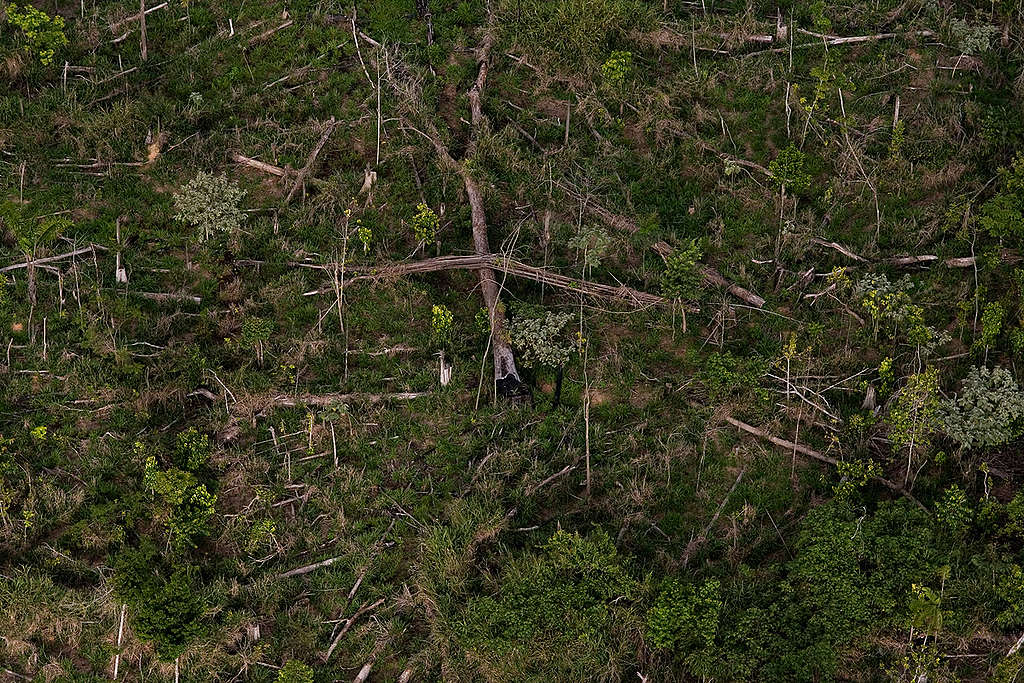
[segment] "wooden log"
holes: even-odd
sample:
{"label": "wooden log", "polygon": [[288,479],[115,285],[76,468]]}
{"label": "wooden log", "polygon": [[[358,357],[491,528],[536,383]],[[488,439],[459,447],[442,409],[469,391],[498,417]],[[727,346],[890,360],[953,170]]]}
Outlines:
{"label": "wooden log", "polygon": [[0,268],[0,273],[7,272],[32,266],[37,266],[62,260],[87,253],[91,253],[95,250],[106,251],[106,247],[94,243],[89,245],[63,254],[37,259],[31,259]]}
{"label": "wooden log", "polygon": [[[770,442],[789,452],[797,452],[814,459],[835,466],[839,464],[838,460],[803,445],[777,437],[760,429],[729,416],[724,416],[725,421],[750,434]],[[894,491],[904,495],[923,510],[929,512],[927,508],[903,487],[883,477],[872,476],[871,479],[880,483]]]}
{"label": "wooden log", "polygon": [[[729,281],[713,268],[704,264],[697,264],[697,268],[705,281],[722,288],[734,296],[757,308],[763,308],[766,300],[755,293]],[[672,253],[672,247],[663,241],[653,244],[651,248],[665,260]]]}
{"label": "wooden log", "polygon": [[311,171],[316,160],[330,136],[338,125],[333,115],[328,122],[317,144],[311,152],[304,167],[300,170],[285,200],[285,204],[289,204],[294,195],[303,184],[307,176]]}

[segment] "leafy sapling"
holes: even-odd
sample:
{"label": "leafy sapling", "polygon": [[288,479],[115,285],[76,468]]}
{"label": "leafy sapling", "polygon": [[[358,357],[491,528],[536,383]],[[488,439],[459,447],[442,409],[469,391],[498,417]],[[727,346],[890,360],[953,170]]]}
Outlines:
{"label": "leafy sapling", "polygon": [[972,367],[963,383],[962,392],[958,395],[942,401],[938,410],[938,419],[942,430],[955,441],[962,450],[998,446],[1009,442],[1019,436],[1024,428],[1021,423],[1024,413],[1024,394],[1011,373],[1004,368]]}
{"label": "leafy sapling", "polygon": [[[663,295],[674,300],[673,311],[677,302],[697,300],[702,288],[703,281],[699,267],[699,262],[703,255],[703,251],[698,240],[694,239],[675,249],[665,260],[666,268],[662,275],[661,284]],[[684,334],[687,330],[686,313],[686,308],[682,305],[682,327]]]}
{"label": "leafy sapling", "polygon": [[554,401],[555,406],[559,405],[565,368],[572,356],[580,347],[576,340],[567,335],[568,324],[574,319],[574,314],[547,311],[543,316],[515,316],[508,328],[510,342],[517,351],[524,367],[548,367],[556,370],[556,381]]}
{"label": "leafy sapling", "polygon": [[202,242],[210,239],[217,233],[233,233],[240,229],[245,220],[245,215],[239,205],[246,192],[224,175],[218,176],[200,172],[173,197],[176,210],[175,218],[194,227],[199,229],[198,239]]}
{"label": "leafy sapling", "polygon": [[63,18],[59,16],[52,17],[28,4],[21,8],[11,2],[6,8],[7,22],[20,29],[27,43],[26,47],[45,67],[53,64],[57,52],[68,45],[68,39],[64,32],[65,22]]}
{"label": "leafy sapling", "polygon": [[417,211],[413,218],[413,227],[414,235],[418,242],[421,250],[425,247],[426,244],[437,240],[437,235],[440,224],[440,220],[437,214],[428,206],[424,203],[417,204]]}

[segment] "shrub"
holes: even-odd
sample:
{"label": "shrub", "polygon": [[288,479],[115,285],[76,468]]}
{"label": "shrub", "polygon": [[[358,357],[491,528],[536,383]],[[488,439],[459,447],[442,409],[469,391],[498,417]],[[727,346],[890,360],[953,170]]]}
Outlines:
{"label": "shrub", "polygon": [[594,268],[599,267],[611,244],[611,238],[605,230],[595,225],[586,225],[568,242],[568,247],[577,251],[579,260],[583,267],[585,273],[589,274]]}
{"label": "shrub", "polygon": [[938,418],[941,429],[963,449],[994,446],[1006,443],[1017,437],[1021,432],[1019,421],[1024,415],[1024,393],[1008,370],[998,367],[994,369],[972,367],[963,383],[961,394],[941,402],[938,412]]}
{"label": "shrub", "polygon": [[647,615],[647,637],[655,647],[689,654],[687,659],[695,675],[701,675],[707,664],[715,643],[722,603],[719,582],[713,579],[704,582],[701,586],[683,585],[673,579],[664,586]]}
{"label": "shrub", "polygon": [[449,347],[454,339],[454,317],[452,311],[443,305],[433,305],[432,309],[431,326],[431,339],[436,343],[443,348]]}
{"label": "shrub", "polygon": [[582,680],[593,678],[599,667],[607,666],[614,643],[609,641],[614,615],[627,608],[639,586],[626,570],[610,537],[601,531],[586,536],[559,530],[544,545],[540,555],[531,554],[505,568],[499,595],[472,599],[468,607],[466,640],[470,650],[477,650],[474,659],[503,661],[504,680]]}
{"label": "shrub", "polygon": [[269,320],[257,317],[248,317],[243,320],[240,341],[242,345],[253,349],[256,353],[257,362],[262,366],[264,359],[265,346],[269,340],[273,330],[273,322]]}
{"label": "shrub", "polygon": [[965,492],[958,486],[952,486],[946,489],[942,497],[936,504],[936,518],[953,536],[960,536],[965,533],[973,518],[973,512]]}
{"label": "shrub", "polygon": [[415,237],[420,243],[428,243],[436,241],[439,224],[439,217],[433,210],[424,203],[417,204],[417,211],[413,218],[412,224]]}
{"label": "shrub", "polygon": [[186,184],[182,191],[174,196],[174,200],[176,211],[175,218],[200,229],[199,241],[209,240],[215,233],[230,233],[238,230],[244,222],[245,215],[238,205],[246,193],[237,184],[227,179],[225,175],[217,176],[201,172]]}
{"label": "shrub", "polygon": [[777,186],[786,188],[797,193],[807,190],[810,186],[811,178],[805,169],[805,154],[792,144],[780,152],[777,157],[770,162],[768,168]]}
{"label": "shrub", "polygon": [[194,427],[190,428],[178,434],[175,454],[177,463],[181,467],[193,473],[207,463],[211,453],[211,449],[208,435],[199,432]]}
{"label": "shrub", "polygon": [[515,316],[508,328],[510,343],[515,347],[523,364],[527,367],[545,366],[552,368],[562,368],[569,362],[576,347],[575,342],[564,333],[568,324],[574,318],[573,314],[547,311],[543,317]]}
{"label": "shrub", "polygon": [[[666,268],[661,277],[661,286],[663,295],[674,300],[696,300],[702,289],[703,280],[698,264],[703,255],[698,240],[691,240],[686,244],[675,249],[665,260]],[[683,323],[683,331],[686,332],[686,314],[684,306],[682,315]]]}
{"label": "shrub", "polygon": [[1024,236],[1024,153],[1018,153],[1010,167],[1000,170],[1001,187],[999,192],[986,202],[982,207],[979,222],[982,228],[995,237],[1000,238],[1012,237],[1018,240]]}
{"label": "shrub", "polygon": [[59,16],[52,17],[27,4],[20,10],[16,4],[12,3],[6,7],[7,21],[21,30],[25,36],[29,49],[40,61],[44,65],[52,65],[57,51],[68,45],[68,39],[64,32],[65,23],[63,18]]}
{"label": "shrub", "polygon": [[885,419],[893,449],[896,454],[906,448],[908,464],[905,479],[909,480],[911,465],[917,458],[917,453],[927,451],[930,445],[930,439],[937,424],[937,416],[939,407],[938,390],[938,374],[936,368],[929,368],[923,372],[910,376],[905,386],[899,391]]}
{"label": "shrub", "polygon": [[313,670],[306,664],[298,660],[289,660],[281,669],[276,679],[276,683],[312,683],[314,679]]}
{"label": "shrub", "polygon": [[178,547],[195,546],[195,539],[208,532],[207,523],[214,510],[217,496],[209,492],[204,484],[198,482],[194,474],[177,468],[170,468],[164,471],[160,470],[155,457],[149,454],[145,459],[144,486],[154,492],[162,501],[165,507],[163,512],[172,543]]}
{"label": "shrub", "polygon": [[135,605],[134,631],[139,637],[153,642],[158,657],[164,661],[172,661],[182,654],[191,642],[203,634],[201,621],[205,607],[201,596],[194,590],[190,572],[179,567],[166,582],[154,589],[146,592]]}
{"label": "shrub", "polygon": [[628,51],[614,51],[601,67],[602,76],[606,84],[617,92],[623,87],[627,78],[632,71],[633,60],[632,59],[632,53]]}

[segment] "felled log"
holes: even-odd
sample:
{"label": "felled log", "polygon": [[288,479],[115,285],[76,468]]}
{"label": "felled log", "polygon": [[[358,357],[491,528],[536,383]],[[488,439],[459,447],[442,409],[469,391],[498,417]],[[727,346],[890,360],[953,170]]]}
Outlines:
{"label": "felled log", "polygon": [[[757,308],[763,308],[766,300],[755,293],[727,280],[718,271],[711,267],[703,264],[697,264],[698,269],[705,281],[722,288],[734,296]],[[665,242],[661,241],[652,245],[652,249],[665,260],[671,253],[673,248]]]}

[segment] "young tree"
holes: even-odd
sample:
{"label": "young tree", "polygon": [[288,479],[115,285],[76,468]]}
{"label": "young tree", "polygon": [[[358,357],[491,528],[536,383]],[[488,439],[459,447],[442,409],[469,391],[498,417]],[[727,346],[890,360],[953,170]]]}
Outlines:
{"label": "young tree", "polygon": [[308,665],[298,660],[290,660],[281,668],[276,679],[276,683],[313,683],[314,679],[314,672]]}
{"label": "young tree", "polygon": [[50,16],[28,4],[21,8],[11,2],[6,8],[7,22],[19,28],[24,36],[29,50],[44,66],[52,65],[57,52],[62,48],[67,46],[69,41],[64,32],[65,21],[61,16]]}
{"label": "young tree", "polygon": [[964,381],[961,393],[953,398],[943,400],[938,408],[937,417],[941,429],[954,440],[962,450],[995,446],[1007,443],[1021,434],[1022,428],[1020,422],[1024,414],[1024,394],[1011,373],[1004,368],[972,367]]}
{"label": "young tree", "polygon": [[909,483],[911,468],[919,453],[927,450],[930,444],[930,438],[937,425],[937,415],[939,406],[938,391],[938,371],[933,367],[909,377],[906,384],[895,397],[894,402],[885,420],[890,429],[889,435],[893,449],[897,453],[905,449],[907,454],[907,467],[904,482],[904,487]]}
{"label": "young tree", "polygon": [[167,581],[153,590],[146,592],[134,606],[135,610],[134,626],[136,634],[142,639],[152,641],[158,657],[164,661],[175,661],[193,641],[203,634],[202,618],[205,607],[202,597],[194,588],[190,568],[177,568]]}
{"label": "young tree", "polygon": [[[698,240],[694,239],[677,248],[665,259],[666,268],[661,277],[661,284],[663,295],[673,300],[673,312],[675,305],[682,301],[697,299],[702,289],[703,280],[697,264],[704,255]],[[687,329],[686,308],[682,306],[682,326],[684,334]]]}
{"label": "young tree", "polygon": [[174,197],[176,211],[175,218],[199,229],[198,241],[208,241],[215,233],[232,233],[238,230],[245,221],[245,215],[239,206],[246,192],[224,175],[218,176],[200,172],[181,189]]}
{"label": "young tree", "polygon": [[553,405],[559,406],[565,367],[579,346],[566,334],[567,326],[575,316],[568,313],[555,313],[548,310],[543,317],[524,315],[515,317],[509,327],[510,342],[520,354],[521,362],[528,367],[545,366],[556,370],[556,384]]}
{"label": "young tree", "polygon": [[27,268],[28,290],[30,302],[34,307],[36,300],[35,266],[31,262],[35,260],[39,247],[57,238],[59,234],[71,226],[71,222],[62,216],[34,216],[22,205],[7,201],[0,204],[0,218],[17,240],[17,245],[29,263]]}

